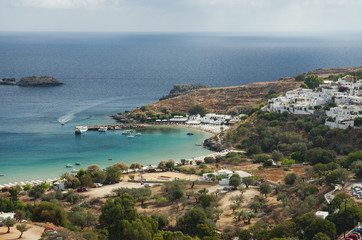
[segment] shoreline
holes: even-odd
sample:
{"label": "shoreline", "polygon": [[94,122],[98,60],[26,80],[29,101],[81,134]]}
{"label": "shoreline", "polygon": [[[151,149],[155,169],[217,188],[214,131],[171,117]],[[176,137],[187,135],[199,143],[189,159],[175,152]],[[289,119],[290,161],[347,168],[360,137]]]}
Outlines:
{"label": "shoreline", "polygon": [[221,126],[202,125],[197,125],[179,124],[143,124],[145,128],[146,127],[166,127],[181,128],[195,130],[202,132],[209,133],[215,135],[219,134],[221,132],[220,127],[223,127],[224,130],[226,130],[231,127],[223,125]]}
{"label": "shoreline", "polygon": [[[0,189],[4,187],[9,187],[19,185],[26,185],[24,184],[29,183],[32,185],[40,184],[42,182],[50,182],[50,183],[58,180],[59,178],[59,174],[56,174],[52,175],[46,175],[46,180],[38,180],[43,178],[42,175],[38,175],[38,177],[30,177],[24,181],[24,177],[20,176],[13,178],[13,180],[9,179],[11,181],[1,181],[1,176],[0,179]],[[144,124],[141,126],[146,128],[149,127],[151,128],[156,127],[181,128],[186,129],[190,129],[201,132],[209,134],[216,134],[213,132],[198,128],[192,128],[187,126],[181,125],[164,125],[160,124],[158,125],[148,124]],[[195,160],[202,158],[202,159],[208,155],[218,153],[218,152],[208,149],[208,150],[213,153],[200,155],[195,155],[195,157],[186,157],[188,158],[186,159]],[[141,156],[138,160],[134,160],[135,162],[139,162],[145,166],[149,165],[150,164],[155,164],[151,162],[153,161],[141,162],[142,158]],[[156,160],[157,164],[164,159],[161,157]],[[86,168],[87,166],[94,164],[99,164],[96,162],[90,164],[87,164]],[[113,165],[116,162],[112,162],[109,166]],[[203,140],[207,139],[212,136],[212,135],[204,139]],[[71,174],[76,174],[74,173],[68,172]],[[7,174],[8,175],[9,174],[5,173],[5,178]],[[175,161],[179,163],[179,160]]]}

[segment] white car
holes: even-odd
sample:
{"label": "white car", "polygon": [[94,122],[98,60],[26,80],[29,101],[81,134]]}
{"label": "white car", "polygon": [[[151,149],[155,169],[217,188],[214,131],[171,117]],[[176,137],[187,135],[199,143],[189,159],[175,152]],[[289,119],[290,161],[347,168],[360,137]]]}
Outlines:
{"label": "white car", "polygon": [[94,184],[98,187],[102,187],[104,185],[100,183],[96,183]]}

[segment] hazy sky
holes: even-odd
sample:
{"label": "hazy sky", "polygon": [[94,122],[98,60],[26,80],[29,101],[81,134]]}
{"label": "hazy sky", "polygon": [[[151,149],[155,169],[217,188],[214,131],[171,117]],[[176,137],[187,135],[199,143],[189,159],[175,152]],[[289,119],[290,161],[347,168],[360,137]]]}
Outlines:
{"label": "hazy sky", "polygon": [[362,31],[362,0],[0,0],[0,31],[80,31],[95,32],[99,31],[134,32],[215,32],[285,31]]}

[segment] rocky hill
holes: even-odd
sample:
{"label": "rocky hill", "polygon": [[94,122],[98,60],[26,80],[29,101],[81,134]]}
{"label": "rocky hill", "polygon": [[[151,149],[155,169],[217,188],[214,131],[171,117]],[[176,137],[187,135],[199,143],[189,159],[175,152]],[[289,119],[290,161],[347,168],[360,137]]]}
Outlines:
{"label": "rocky hill", "polygon": [[[225,114],[231,111],[239,112],[244,109],[254,106],[266,101],[267,99],[266,95],[271,92],[280,93],[293,88],[299,87],[301,83],[294,80],[292,77],[287,80],[282,80],[271,82],[258,82],[242,86],[211,88],[205,88],[194,90],[192,90],[185,94],[146,105],[149,110],[155,112],[161,112],[165,107],[171,112],[181,111],[187,113],[193,105],[203,105],[209,112],[221,114]],[[138,108],[127,114],[120,114],[113,116],[116,120],[124,119],[128,116],[141,111],[141,108]]]}
{"label": "rocky hill", "polygon": [[60,81],[52,77],[47,76],[35,77],[37,76],[34,76],[30,77],[24,77],[18,82],[17,83],[18,86],[27,87],[42,87],[62,85],[63,83]]}
{"label": "rocky hill", "polygon": [[163,96],[160,100],[163,100],[175,97],[182,95],[184,95],[193,90],[204,88],[210,88],[210,86],[209,85],[197,84],[175,84],[173,89],[172,89],[168,95]]}

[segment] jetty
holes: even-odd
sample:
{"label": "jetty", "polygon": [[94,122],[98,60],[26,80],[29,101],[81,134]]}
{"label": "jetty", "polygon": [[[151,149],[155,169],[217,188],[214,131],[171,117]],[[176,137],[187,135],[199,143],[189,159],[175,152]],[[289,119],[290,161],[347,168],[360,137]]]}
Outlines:
{"label": "jetty", "polygon": [[114,130],[131,129],[136,129],[143,128],[147,125],[141,124],[131,124],[124,123],[120,124],[116,124],[98,125],[88,126],[88,131],[98,131],[99,128],[103,127],[107,127],[109,131],[110,130]]}

